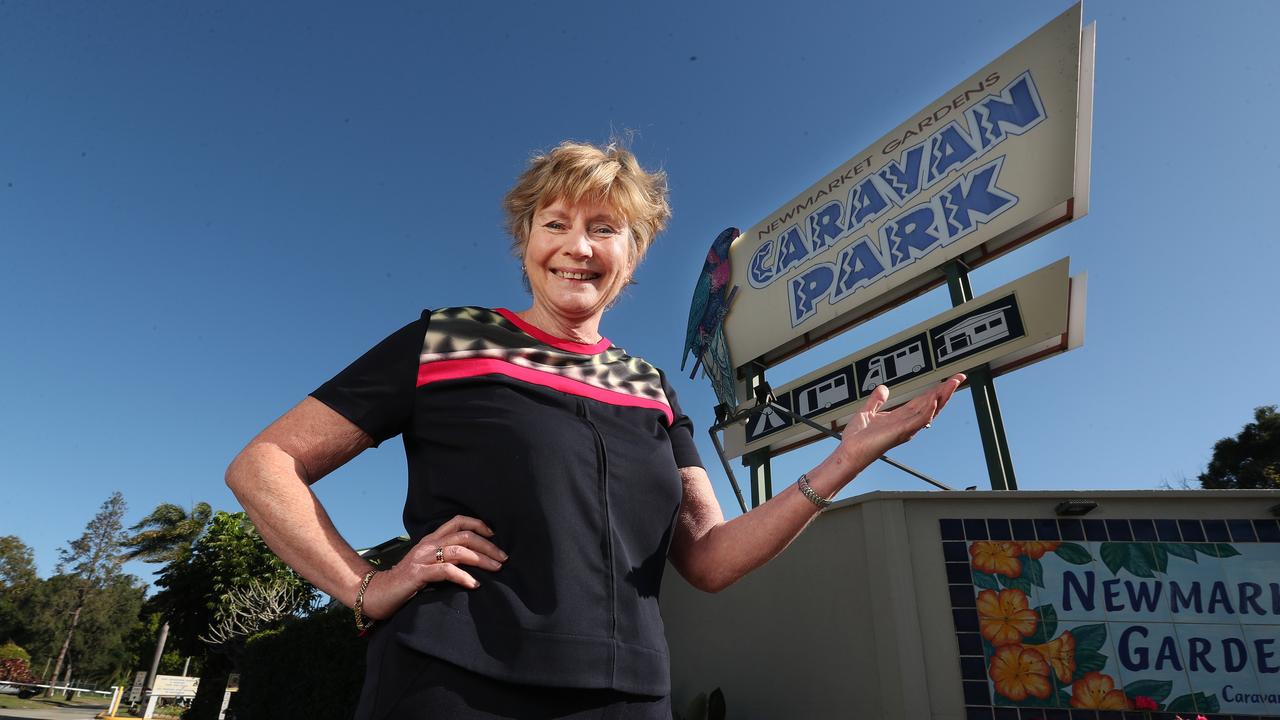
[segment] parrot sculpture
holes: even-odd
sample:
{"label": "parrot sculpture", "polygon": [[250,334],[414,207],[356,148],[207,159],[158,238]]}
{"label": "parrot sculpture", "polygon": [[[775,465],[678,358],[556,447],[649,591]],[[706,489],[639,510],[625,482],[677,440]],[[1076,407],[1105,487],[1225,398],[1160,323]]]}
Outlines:
{"label": "parrot sculpture", "polygon": [[729,287],[731,276],[729,253],[732,243],[741,234],[737,228],[730,227],[721,232],[712,243],[692,297],[681,367],[682,372],[691,352],[695,360],[690,377],[695,377],[700,365],[711,382],[717,399],[731,409],[738,406],[732,365],[723,331],[723,321],[729,311],[738,287]]}

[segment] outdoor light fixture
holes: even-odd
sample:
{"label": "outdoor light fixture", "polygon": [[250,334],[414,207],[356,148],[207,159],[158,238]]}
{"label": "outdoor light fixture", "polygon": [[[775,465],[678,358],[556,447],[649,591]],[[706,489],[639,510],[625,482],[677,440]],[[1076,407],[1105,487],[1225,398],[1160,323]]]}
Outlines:
{"label": "outdoor light fixture", "polygon": [[1091,500],[1066,500],[1057,504],[1054,509],[1056,515],[1061,516],[1081,516],[1090,512],[1098,507],[1098,503]]}

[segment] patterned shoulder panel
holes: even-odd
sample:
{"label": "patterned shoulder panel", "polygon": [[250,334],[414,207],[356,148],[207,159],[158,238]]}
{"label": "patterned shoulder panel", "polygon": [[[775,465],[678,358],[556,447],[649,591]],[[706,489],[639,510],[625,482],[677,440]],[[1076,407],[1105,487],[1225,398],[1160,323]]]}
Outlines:
{"label": "patterned shoulder panel", "polygon": [[663,412],[669,425],[674,420],[658,369],[642,359],[633,357],[604,340],[594,345],[583,345],[555,339],[528,325],[511,312],[474,307],[459,307],[432,311],[421,354],[417,385],[421,387],[431,383],[496,374],[610,404],[653,409]]}

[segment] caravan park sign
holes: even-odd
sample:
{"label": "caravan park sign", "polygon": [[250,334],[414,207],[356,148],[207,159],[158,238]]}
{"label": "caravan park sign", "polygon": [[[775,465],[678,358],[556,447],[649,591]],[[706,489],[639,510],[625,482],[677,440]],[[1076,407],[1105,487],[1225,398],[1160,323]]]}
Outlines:
{"label": "caravan park sign", "polygon": [[760,358],[767,366],[943,281],[942,264],[957,258],[974,267],[1086,212],[1092,68],[1091,34],[1082,42],[1080,6],[1076,5],[742,234],[731,250],[733,283],[742,289],[724,324],[731,356],[738,367]]}

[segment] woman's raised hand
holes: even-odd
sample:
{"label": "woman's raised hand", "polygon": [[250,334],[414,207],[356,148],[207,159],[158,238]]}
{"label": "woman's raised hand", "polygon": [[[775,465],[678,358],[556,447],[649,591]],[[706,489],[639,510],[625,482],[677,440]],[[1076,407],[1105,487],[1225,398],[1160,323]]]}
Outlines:
{"label": "woman's raised hand", "polygon": [[468,565],[496,572],[507,559],[507,555],[489,540],[495,534],[486,524],[475,518],[459,515],[444,523],[435,531],[421,539],[401,561],[389,570],[379,573],[372,578],[364,594],[363,613],[374,620],[388,618],[423,587],[430,582],[452,582],[470,590],[480,586],[472,575],[459,566]]}
{"label": "woman's raised hand", "polygon": [[839,451],[868,463],[872,462],[890,449],[908,441],[922,428],[929,426],[956,390],[966,379],[963,374],[956,374],[917,396],[903,405],[892,410],[880,410],[889,397],[889,389],[884,385],[877,386],[868,399],[863,409],[851,418],[844,431]]}

